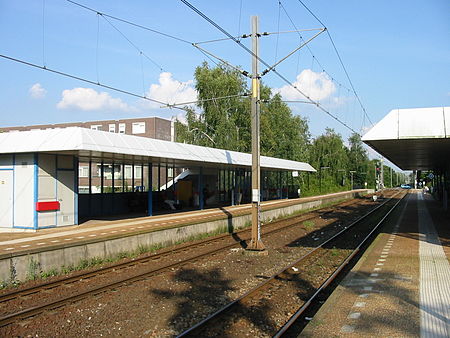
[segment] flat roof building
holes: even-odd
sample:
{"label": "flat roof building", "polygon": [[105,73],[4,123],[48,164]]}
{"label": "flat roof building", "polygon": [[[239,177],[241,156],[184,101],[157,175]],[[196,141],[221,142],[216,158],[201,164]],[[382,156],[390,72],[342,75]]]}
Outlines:
{"label": "flat roof building", "polygon": [[[250,177],[251,159],[250,154],[135,136],[76,127],[50,129],[0,133],[0,227],[32,229],[78,224],[80,219],[84,220],[94,216],[137,213],[151,215],[156,211],[175,209],[174,205],[185,208],[203,208],[207,205],[228,205],[250,200],[251,181]],[[265,192],[261,192],[261,199],[287,198],[292,175],[287,174],[293,171],[315,172],[314,168],[306,163],[261,156],[261,169],[265,177],[270,176],[271,187],[266,185]],[[87,189],[80,191],[81,176],[85,179]],[[85,172],[80,163],[88,163],[88,168]],[[186,169],[190,170],[190,175],[181,176]],[[177,175],[177,168],[181,174]]]}
{"label": "flat roof building", "polygon": [[94,130],[105,131],[122,134],[132,135],[157,139],[172,141],[176,140],[173,121],[157,117],[143,117],[141,118],[133,118],[114,120],[103,120],[83,122],[76,122],[52,124],[36,125],[9,127],[0,127],[0,133],[5,132],[27,131],[40,129],[42,130],[63,128],[72,127],[80,127]]}

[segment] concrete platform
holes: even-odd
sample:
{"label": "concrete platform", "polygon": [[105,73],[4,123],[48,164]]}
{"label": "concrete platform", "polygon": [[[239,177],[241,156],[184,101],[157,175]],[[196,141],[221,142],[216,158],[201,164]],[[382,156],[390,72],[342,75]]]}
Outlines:
{"label": "concrete platform", "polygon": [[363,337],[367,336],[388,337],[450,337],[450,267],[448,259],[449,250],[450,214],[439,207],[439,203],[433,200],[430,195],[423,195],[421,191],[411,191],[406,198],[393,214],[393,220],[375,240],[351,272],[340,284],[301,334],[304,337]]}
{"label": "concrete platform", "polygon": [[[80,261],[94,258],[106,258],[126,252],[131,252],[137,250],[141,247],[150,247],[156,245],[163,245],[178,242],[197,235],[219,231],[232,231],[248,225],[251,220],[251,204],[176,213],[157,216],[135,218],[112,221],[90,222],[84,225],[42,230],[34,233],[0,233],[0,281],[25,280],[32,269],[43,272],[55,269],[59,270],[63,266],[77,265]],[[324,204],[368,193],[368,190],[354,190],[340,193],[304,198],[276,200],[263,202],[261,206],[261,219],[264,221],[291,214],[298,211],[318,207]]]}

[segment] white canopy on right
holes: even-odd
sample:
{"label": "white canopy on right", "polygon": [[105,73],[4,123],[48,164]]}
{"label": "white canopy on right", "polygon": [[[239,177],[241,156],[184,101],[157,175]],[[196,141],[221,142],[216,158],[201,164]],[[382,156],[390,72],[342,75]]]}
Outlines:
{"label": "white canopy on right", "polygon": [[362,141],[387,158],[401,168],[405,170],[447,169],[450,165],[450,107],[433,107],[431,108],[397,109],[391,111],[379,122],[362,137]]}

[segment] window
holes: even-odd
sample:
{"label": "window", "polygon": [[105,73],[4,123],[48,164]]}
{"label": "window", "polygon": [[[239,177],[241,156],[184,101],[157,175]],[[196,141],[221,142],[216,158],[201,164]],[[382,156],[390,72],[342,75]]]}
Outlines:
{"label": "window", "polygon": [[79,166],[79,177],[88,177],[89,175],[89,166]]}
{"label": "window", "polygon": [[102,125],[91,125],[90,129],[91,128],[93,130],[102,130]]}
{"label": "window", "polygon": [[132,177],[132,166],[130,165],[125,165],[125,179],[131,179]]}
{"label": "window", "polygon": [[141,134],[145,133],[145,122],[134,122],[136,123],[132,123],[132,133],[135,134]]}
{"label": "window", "polygon": [[116,125],[114,124],[109,124],[109,132],[115,133],[116,131]]}
{"label": "window", "polygon": [[124,134],[125,134],[126,126],[126,124],[124,123],[119,123],[119,133]]}
{"label": "window", "polygon": [[135,172],[134,177],[136,179],[141,179],[142,177],[142,171],[141,169],[143,168],[139,165],[135,165],[134,170],[134,174]]}
{"label": "window", "polygon": [[78,189],[78,193],[81,194],[88,194],[89,192],[89,187],[83,186],[79,186]]}

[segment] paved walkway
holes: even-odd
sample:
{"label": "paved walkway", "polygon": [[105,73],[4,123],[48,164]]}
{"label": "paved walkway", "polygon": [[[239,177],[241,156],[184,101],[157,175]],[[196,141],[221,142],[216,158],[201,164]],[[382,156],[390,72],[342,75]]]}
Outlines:
{"label": "paved walkway", "polygon": [[449,214],[436,206],[436,202],[428,195],[424,195],[420,192],[411,192],[393,214],[397,217],[377,238],[351,272],[342,282],[304,330],[301,336],[308,337],[363,337],[367,336],[386,337],[450,337],[450,267],[446,253],[449,244],[448,233],[450,222]]}
{"label": "paved walkway", "polygon": [[[101,240],[119,236],[125,236],[136,233],[154,231],[160,230],[166,228],[178,227],[189,224],[214,220],[251,213],[251,204],[243,205],[175,213],[149,217],[145,217],[131,218],[113,221],[92,221],[79,226],[73,226],[44,229],[34,232],[6,233],[0,233],[0,255],[7,254],[18,253],[31,250],[40,250],[54,246],[58,246],[71,244],[88,240]],[[319,196],[294,199],[275,200],[262,202],[262,210],[285,207],[290,205],[306,203],[310,201],[339,196],[349,192],[343,192]]]}

